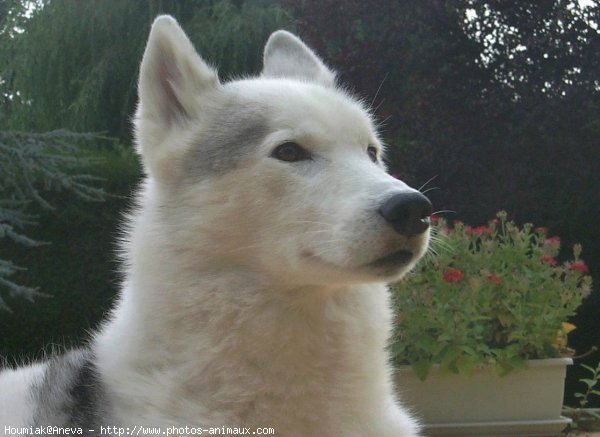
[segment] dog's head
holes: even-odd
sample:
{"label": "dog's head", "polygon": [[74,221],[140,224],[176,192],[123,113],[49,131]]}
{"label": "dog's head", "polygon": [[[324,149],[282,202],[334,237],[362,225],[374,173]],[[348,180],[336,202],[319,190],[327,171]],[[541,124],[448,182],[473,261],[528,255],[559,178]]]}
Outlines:
{"label": "dog's head", "polygon": [[335,75],[301,40],[284,30],[271,34],[264,51],[264,69],[258,77],[221,84],[215,71],[204,62],[173,18],[163,16],[156,19],[151,31],[141,67],[139,86],[140,101],[136,117],[136,137],[157,212],[179,252],[200,263],[254,269],[290,283],[321,284],[388,281],[400,278],[424,252],[428,243],[431,205],[423,195],[387,174],[383,160],[384,150],[370,115],[361,104],[336,86]]}

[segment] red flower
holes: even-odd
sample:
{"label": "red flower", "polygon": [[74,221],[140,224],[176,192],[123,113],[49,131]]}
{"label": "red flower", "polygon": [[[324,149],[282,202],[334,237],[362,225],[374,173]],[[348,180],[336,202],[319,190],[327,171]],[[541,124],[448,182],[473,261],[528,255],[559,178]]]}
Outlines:
{"label": "red flower", "polygon": [[487,279],[491,282],[495,283],[497,285],[501,285],[502,283],[502,279],[496,275],[494,274],[489,274],[487,277]]}
{"label": "red flower", "polygon": [[556,266],[557,262],[554,258],[548,255],[543,255],[540,257],[540,261],[545,264],[547,264],[551,266]]}
{"label": "red flower", "polygon": [[589,273],[589,269],[587,265],[583,262],[579,261],[577,262],[573,262],[570,266],[569,268],[572,270],[577,270],[581,272],[583,274],[587,274]]}
{"label": "red flower", "polygon": [[430,217],[430,222],[433,224],[437,224],[440,218],[438,215],[432,214]]}
{"label": "red flower", "polygon": [[454,283],[458,282],[462,280],[464,276],[462,272],[458,269],[454,268],[449,268],[449,269],[445,271],[442,277],[443,280],[450,283]]}
{"label": "red flower", "polygon": [[556,245],[560,244],[560,237],[556,236],[554,236],[546,239],[546,243],[550,245]]}
{"label": "red flower", "polygon": [[485,226],[478,226],[480,227],[468,228],[466,230],[466,234],[469,235],[474,235],[481,236],[485,234],[492,234],[493,231],[489,228]]}

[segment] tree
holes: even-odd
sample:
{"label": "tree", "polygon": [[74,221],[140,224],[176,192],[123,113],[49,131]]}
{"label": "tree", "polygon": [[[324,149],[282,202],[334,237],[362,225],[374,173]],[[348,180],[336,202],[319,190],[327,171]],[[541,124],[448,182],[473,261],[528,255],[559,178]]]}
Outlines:
{"label": "tree", "polygon": [[[44,131],[65,128],[77,131],[102,131],[129,143],[131,139],[131,119],[136,101],[137,71],[151,23],[159,13],[172,13],[182,24],[203,55],[218,66],[225,75],[237,75],[258,69],[263,45],[270,32],[287,24],[289,20],[284,10],[273,0],[234,1],[224,0],[191,0],[184,2],[173,0],[156,0],[147,2],[114,0],[44,0],[21,25],[24,31],[15,35],[0,53],[0,62],[6,66],[0,74],[6,83],[4,87],[13,99],[7,122],[11,128]],[[15,9],[22,8],[25,0],[13,2]]]}
{"label": "tree", "polygon": [[[91,184],[97,179],[92,176],[72,172],[93,163],[93,158],[86,157],[80,143],[97,139],[97,135],[89,134],[78,134],[66,131],[55,131],[39,134],[10,131],[0,131],[0,239],[9,239],[18,244],[34,247],[44,243],[33,240],[22,233],[24,227],[35,224],[35,217],[28,213],[28,207],[33,202],[47,209],[53,208],[40,193],[40,186],[46,191],[56,191],[67,190],[82,199],[90,201],[104,200],[105,192]],[[8,278],[20,269],[9,260],[0,260],[0,287],[8,290],[10,296],[21,297],[31,300],[35,297],[43,295],[34,288],[14,283]],[[0,294],[0,309],[9,309]]]}
{"label": "tree", "polygon": [[595,2],[580,2],[575,0],[529,1],[507,3],[501,0],[471,0],[465,3],[466,20],[463,21],[465,32],[478,43],[481,52],[476,62],[492,72],[496,81],[513,90],[515,98],[534,95],[564,96],[576,89],[582,89],[592,93],[598,93],[600,85],[597,74],[600,69],[600,41],[598,37],[600,21],[600,5]]}
{"label": "tree", "polygon": [[[67,190],[84,200],[103,200],[105,191],[92,185],[96,178],[74,171],[92,163],[94,158],[86,157],[81,143],[99,139],[96,134],[79,134],[63,130],[57,130],[44,133],[29,133],[17,131],[0,131],[0,240],[7,239],[25,246],[34,247],[44,243],[32,239],[23,233],[25,226],[35,225],[35,218],[29,211],[31,203],[35,203],[46,209],[53,209],[52,205],[46,201],[39,190],[54,191]],[[12,0],[0,4],[0,50],[4,55],[0,78],[0,99],[3,103],[0,112],[0,120],[6,123],[15,106],[30,107],[21,100],[21,94],[7,86],[14,81],[14,72],[7,68],[7,63],[11,53],[13,40],[19,36],[27,22],[27,10],[32,2]],[[15,265],[9,260],[0,259],[0,291],[8,291],[10,296],[21,297],[31,300],[44,294],[31,287],[17,284],[9,278],[22,268]],[[0,310],[10,310],[2,297],[0,292]]]}

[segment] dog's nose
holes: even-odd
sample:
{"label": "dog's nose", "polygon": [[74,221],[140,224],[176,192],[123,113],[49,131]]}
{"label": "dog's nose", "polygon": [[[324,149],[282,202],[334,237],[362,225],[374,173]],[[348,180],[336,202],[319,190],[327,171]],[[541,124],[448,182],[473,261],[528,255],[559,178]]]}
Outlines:
{"label": "dog's nose", "polygon": [[429,218],[432,213],[432,205],[428,198],[418,192],[398,193],[383,203],[379,210],[380,215],[393,226],[397,233],[409,237],[425,232],[428,228],[430,224]]}

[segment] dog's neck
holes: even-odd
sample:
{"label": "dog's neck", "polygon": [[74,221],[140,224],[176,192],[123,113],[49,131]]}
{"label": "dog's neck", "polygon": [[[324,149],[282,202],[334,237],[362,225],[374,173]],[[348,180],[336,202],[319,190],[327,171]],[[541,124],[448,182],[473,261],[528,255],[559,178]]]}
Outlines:
{"label": "dog's neck", "polygon": [[[151,302],[142,302],[148,290],[135,289],[133,284],[126,290],[113,319],[97,339],[96,348],[101,370],[113,387],[145,397],[154,392],[171,394],[155,398],[166,400],[163,408],[174,417],[191,417],[184,407],[191,409],[197,394],[210,404],[201,408],[222,412],[231,411],[236,418],[252,414],[253,401],[224,397],[235,404],[220,404],[220,392],[256,393],[258,397],[266,386],[270,390],[264,396],[289,409],[294,397],[308,396],[311,391],[328,387],[333,397],[344,398],[343,388],[335,385],[346,374],[364,381],[365,387],[380,387],[387,377],[384,349],[389,318],[385,287],[349,287],[335,291],[312,289],[285,290],[259,289],[243,276],[215,279],[211,288],[209,280],[199,280],[201,286],[177,291],[189,295],[189,304],[163,306],[165,300],[155,308]],[[167,293],[174,291],[155,283],[156,292]]]}
{"label": "dog's neck", "polygon": [[[155,347],[164,347],[172,351],[176,359],[178,350],[183,351],[197,339],[222,343],[228,331],[237,328],[236,335],[243,334],[252,339],[254,327],[264,336],[260,340],[261,344],[282,342],[281,348],[290,340],[295,339],[289,347],[299,347],[298,341],[313,334],[320,335],[335,327],[344,327],[346,322],[354,323],[358,320],[380,320],[387,323],[389,319],[386,287],[382,285],[360,285],[339,287],[299,286],[282,289],[280,284],[268,284],[254,273],[222,270],[218,275],[213,271],[206,272],[206,277],[202,277],[203,272],[198,272],[197,284],[173,289],[168,280],[152,284],[144,280],[146,287],[141,287],[137,279],[129,280],[114,312],[112,321],[107,324],[105,330],[109,331],[116,327],[127,327],[127,336],[133,331],[132,339],[121,337],[122,341],[138,341],[147,345],[150,340]],[[369,331],[368,323],[359,329]]]}

